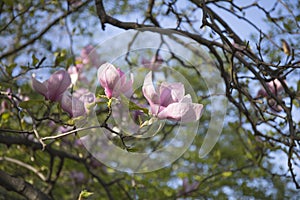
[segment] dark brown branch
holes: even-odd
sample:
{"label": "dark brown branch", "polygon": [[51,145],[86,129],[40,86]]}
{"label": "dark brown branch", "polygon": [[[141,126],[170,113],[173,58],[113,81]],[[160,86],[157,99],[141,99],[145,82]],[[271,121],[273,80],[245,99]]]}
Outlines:
{"label": "dark brown branch", "polygon": [[[24,145],[30,147],[31,147],[32,150],[42,150],[43,147],[42,146],[39,142],[36,142],[32,141],[20,136],[11,136],[0,134],[0,143],[2,143],[8,145]],[[81,158],[63,151],[58,150],[51,147],[51,145],[47,145],[45,148],[45,151],[54,156],[56,156],[62,158],[66,158],[74,160],[81,163],[85,162],[84,158]]]}
{"label": "dark brown branch", "polygon": [[23,179],[18,177],[14,177],[1,170],[0,171],[0,185],[10,191],[13,191],[31,200],[51,200],[51,198],[47,195],[38,189],[34,187]]}
{"label": "dark brown branch", "polygon": [[152,11],[153,13],[153,8],[155,1],[156,0],[149,0],[148,4],[148,8],[146,14],[146,15],[155,26],[160,27],[159,23],[158,22],[155,17],[154,18]]}
{"label": "dark brown branch", "polygon": [[104,31],[105,29],[105,24],[107,23],[115,26],[126,30],[131,29],[136,29],[141,28],[152,27],[154,26],[148,25],[143,25],[138,23],[130,22],[125,22],[119,21],[119,20],[108,15],[107,15],[104,7],[103,2],[102,0],[95,0],[97,12],[99,18],[101,22],[102,28]]}

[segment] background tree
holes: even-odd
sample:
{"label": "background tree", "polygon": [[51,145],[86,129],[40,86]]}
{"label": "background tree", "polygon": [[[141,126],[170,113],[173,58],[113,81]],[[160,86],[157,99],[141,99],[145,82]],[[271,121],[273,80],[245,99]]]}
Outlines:
{"label": "background tree", "polygon": [[[297,0],[288,2],[279,0],[267,3],[260,1],[242,3],[238,1],[203,1],[199,0],[181,1],[150,0],[146,1],[105,1],[99,0],[75,1],[21,1],[1,0],[0,5],[0,64],[1,91],[0,130],[0,195],[2,199],[76,199],[83,190],[92,191],[91,199],[153,199],[180,198],[221,199],[226,198],[295,199],[299,198],[299,142],[300,118],[299,111],[300,103],[299,36],[300,4]],[[175,162],[160,170],[143,174],[132,174],[117,171],[104,165],[95,159],[83,146],[78,137],[74,114],[64,107],[60,101],[46,101],[44,97],[32,88],[31,76],[44,80],[60,69],[64,69],[80,83],[71,85],[73,94],[83,85],[87,74],[92,73],[106,60],[103,52],[96,52],[98,60],[94,61],[89,44],[96,45],[108,34],[153,27],[175,31],[192,40],[208,51],[221,76],[217,78],[224,82],[228,104],[227,115],[219,142],[205,158],[199,158],[198,151],[203,141],[211,116],[210,100],[211,96],[203,79],[197,72],[197,68],[191,68],[176,55],[169,55],[169,60],[164,59],[162,65],[170,64],[183,75],[187,77],[198,97],[198,102],[204,104],[206,110],[200,120],[198,134],[189,149]],[[106,124],[109,108],[105,106],[106,101],[98,104],[98,117],[104,128],[109,128]],[[140,55],[132,55],[133,60],[124,59],[120,65],[136,66],[142,64]],[[113,142],[121,147],[130,141],[118,136]],[[46,137],[56,136],[61,133],[70,133],[66,136],[53,140],[45,140]],[[157,52],[149,51],[142,55],[150,60]],[[104,94],[100,87],[96,94]]]}

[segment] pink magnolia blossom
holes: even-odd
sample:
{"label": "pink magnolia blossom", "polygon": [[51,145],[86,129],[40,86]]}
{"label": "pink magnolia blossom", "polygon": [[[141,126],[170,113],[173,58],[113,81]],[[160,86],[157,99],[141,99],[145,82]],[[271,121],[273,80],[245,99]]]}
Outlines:
{"label": "pink magnolia blossom", "polygon": [[83,64],[89,64],[89,62],[92,66],[99,67],[101,63],[99,54],[94,50],[94,46],[90,45],[85,46],[83,49],[82,49],[80,57],[82,61]]}
{"label": "pink magnolia blossom", "polygon": [[53,121],[49,121],[48,126],[51,127],[51,128],[54,134],[56,132],[62,133],[67,132],[72,130],[73,128],[72,126],[62,125],[58,124]]}
{"label": "pink magnolia blossom", "polygon": [[82,102],[83,102],[85,110],[86,113],[90,112],[89,111],[88,107],[97,101],[97,100],[94,93],[88,91],[88,89],[82,88],[81,88],[77,90],[73,93],[73,97],[78,99]]}
{"label": "pink magnolia blossom", "polygon": [[9,110],[9,105],[7,101],[3,100],[0,105],[0,115],[3,113],[7,110]]}
{"label": "pink magnolia blossom", "polygon": [[103,167],[103,164],[96,159],[97,158],[92,157],[89,163],[89,167],[90,166],[95,169],[101,167]]}
{"label": "pink magnolia blossom", "polygon": [[[278,79],[276,79],[267,83],[266,84],[271,93],[272,93],[276,96],[281,92],[283,91],[283,87],[281,83]],[[267,97],[269,96],[267,92],[264,88],[261,88],[258,92],[257,97]],[[287,84],[286,80],[284,80],[285,84]]]}
{"label": "pink magnolia blossom", "polygon": [[150,60],[143,58],[142,57],[142,61],[141,61],[144,67],[154,71],[155,70],[156,70],[160,67],[163,62],[163,61],[162,57],[158,55],[159,56],[153,56],[151,60]]}
{"label": "pink magnolia blossom", "polygon": [[83,102],[89,104],[94,103],[96,100],[95,94],[91,92],[87,89],[83,88],[81,88],[77,90],[73,93],[73,96],[79,99]]}
{"label": "pink magnolia blossom", "polygon": [[77,67],[75,66],[71,66],[68,68],[68,73],[69,73],[71,80],[71,82],[74,86],[76,82],[77,82],[79,74],[79,71]]}
{"label": "pink magnolia blossom", "polygon": [[198,181],[194,181],[191,183],[190,184],[188,178],[184,178],[183,180],[182,189],[179,193],[178,196],[181,196],[189,193],[193,191],[197,190],[198,186],[199,188],[200,183]]}
{"label": "pink magnolia blossom", "polygon": [[86,114],[86,111],[85,106],[83,102],[77,98],[71,95],[71,93],[67,92],[65,92],[60,101],[61,108],[66,112],[72,117],[77,117],[82,116]]}
{"label": "pink magnolia blossom", "polygon": [[104,63],[106,64],[101,65],[99,69],[98,70],[98,79],[102,87],[104,88],[106,96],[109,98],[113,97],[117,97],[121,94],[123,94],[127,96],[131,94],[132,90],[133,79],[132,75],[130,80],[127,80],[127,79],[124,73],[120,69],[116,69],[113,65],[109,63]]}
{"label": "pink magnolia blossom", "polygon": [[77,62],[75,66],[72,66],[68,68],[68,73],[70,74],[72,82],[72,84],[74,84],[78,81],[80,81],[82,83],[88,84],[89,82],[87,78],[86,74],[82,73],[84,69],[85,65],[81,63],[81,61],[77,59],[76,63]]}
{"label": "pink magnolia blossom", "polygon": [[276,99],[271,98],[267,100],[268,105],[269,105],[272,110],[272,111],[276,112],[280,112],[284,109],[279,105],[278,105],[276,101],[274,100]]}
{"label": "pink magnolia blossom", "polygon": [[77,184],[83,184],[86,180],[86,178],[83,172],[79,171],[76,171],[74,170],[70,172],[71,179],[72,178],[75,182]]}
{"label": "pink magnolia blossom", "polygon": [[[6,111],[9,110],[11,109],[9,109],[11,105],[4,99],[1,103],[0,106],[0,115]],[[9,87],[6,91],[7,94],[8,92],[8,94],[12,92],[10,88]],[[11,95],[7,95],[8,99],[11,100],[12,100],[12,96]]]}
{"label": "pink magnolia blossom", "polygon": [[[267,97],[267,102],[271,109],[275,112],[280,112],[283,110],[281,106],[277,104],[276,100],[271,97],[270,96],[265,89],[266,88],[262,88],[258,91],[257,96],[257,98],[266,97]],[[274,79],[274,80],[267,83],[266,84],[271,93],[272,93],[276,96],[277,96],[284,90],[283,86],[279,80],[278,79]],[[286,80],[284,80],[284,83],[287,84]]]}
{"label": "pink magnolia blossom", "polygon": [[185,95],[185,91],[183,83],[169,83],[163,82],[157,90],[155,90],[152,80],[152,71],[146,75],[143,86],[142,90],[145,97],[150,104],[151,112],[153,115],[160,119],[169,119],[177,121],[185,122],[189,122],[198,120],[201,116],[203,108],[203,104],[192,103],[191,95]]}
{"label": "pink magnolia blossom", "polygon": [[48,100],[55,101],[59,101],[62,97],[63,94],[71,84],[71,79],[69,73],[64,70],[59,70],[50,76],[50,78],[42,83],[36,80],[34,76],[32,78],[32,85],[34,89],[35,90],[39,93],[43,95]]}

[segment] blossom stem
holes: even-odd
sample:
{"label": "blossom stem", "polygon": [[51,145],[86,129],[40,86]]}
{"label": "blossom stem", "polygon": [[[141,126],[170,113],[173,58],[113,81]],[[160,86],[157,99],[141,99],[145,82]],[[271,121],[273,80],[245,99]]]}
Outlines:
{"label": "blossom stem", "polygon": [[108,108],[108,113],[105,120],[104,119],[103,125],[107,126],[107,122],[110,117],[112,113],[112,109],[111,106],[112,102],[112,98],[110,98],[107,104]]}

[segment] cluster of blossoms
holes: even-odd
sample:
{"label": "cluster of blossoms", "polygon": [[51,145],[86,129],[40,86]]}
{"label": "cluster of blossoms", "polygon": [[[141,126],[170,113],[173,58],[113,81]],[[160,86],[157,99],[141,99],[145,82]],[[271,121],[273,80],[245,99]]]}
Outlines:
{"label": "cluster of blossoms", "polygon": [[[277,104],[275,100],[270,96],[264,88],[262,88],[258,91],[256,99],[257,98],[262,98],[266,97],[268,100],[268,104],[273,111],[278,112],[282,111],[282,110],[281,106]],[[275,80],[266,83],[267,87],[271,93],[278,97],[279,97],[279,95],[284,89],[282,83],[277,79],[273,79]],[[287,86],[287,83],[285,79],[284,82]]]}
{"label": "cluster of blossoms", "polygon": [[[181,83],[170,83],[164,82],[160,84],[158,88],[154,87],[152,79],[152,71],[157,69],[162,62],[161,57],[154,57],[151,61],[147,62],[144,60],[144,66],[152,70],[145,77],[142,89],[143,94],[150,106],[150,115],[155,118],[160,119],[169,119],[174,121],[189,122],[198,120],[202,114],[203,104],[193,103],[190,94],[185,95],[184,85]],[[62,109],[72,117],[78,117],[86,114],[87,111],[86,104],[92,103],[96,100],[93,95],[82,95],[89,93],[85,91],[81,93],[80,89],[72,94],[68,90],[68,89],[74,81],[72,81],[72,77],[73,73],[68,72],[64,70],[59,70],[51,75],[49,79],[41,83],[33,77],[32,82],[33,88],[48,100],[60,103]],[[108,99],[119,98],[121,94],[127,97],[131,96],[133,92],[133,74],[128,79],[124,72],[109,63],[105,63],[100,66],[98,70],[98,80],[100,84],[104,89],[105,94]],[[87,56],[89,49],[85,49],[81,56],[83,62]]]}
{"label": "cluster of blossoms", "polygon": [[94,102],[95,100],[94,95],[88,91],[81,89],[78,90],[72,94],[68,91],[67,91],[70,86],[73,85],[79,80],[84,82],[87,79],[81,73],[84,66],[88,65],[92,66],[97,67],[101,64],[99,60],[99,55],[93,50],[94,48],[91,44],[82,49],[80,57],[76,58],[76,66],[70,66],[67,71],[63,70],[60,70],[52,74],[49,79],[42,83],[35,79],[35,77],[33,74],[32,80],[32,84],[34,89],[41,94],[48,100],[55,102],[59,102],[62,109],[66,112],[72,117],[77,117],[85,115],[87,110],[86,105]]}
{"label": "cluster of blossoms", "polygon": [[[144,97],[146,98],[150,106],[150,111],[151,115],[159,119],[168,119],[176,121],[189,122],[198,120],[200,117],[202,112],[203,106],[202,104],[192,103],[191,95],[185,95],[185,91],[183,83],[172,83],[162,82],[157,91],[154,87],[152,79],[152,72],[150,72],[146,75],[142,89]],[[112,64],[104,63],[98,70],[98,79],[101,85],[104,89],[105,93],[108,98],[112,98],[113,97],[118,98],[120,94],[124,94],[125,96],[129,96],[132,92],[133,77],[128,81],[124,73],[120,69],[116,69]]]}
{"label": "cluster of blossoms", "polygon": [[163,60],[161,56],[159,55],[155,56],[154,56],[150,59],[152,60],[145,59],[147,58],[142,58],[141,62],[144,67],[149,69],[153,71],[157,70],[160,67],[163,62]]}
{"label": "cluster of blossoms", "polygon": [[74,66],[70,66],[67,71],[70,75],[72,84],[75,85],[75,83],[79,80],[84,82],[88,82],[87,81],[86,77],[81,74],[83,73],[81,73],[84,67],[88,65],[89,66],[95,67],[97,68],[102,64],[96,51],[92,50],[95,48],[91,45],[88,45],[82,49],[79,57],[76,58],[76,61]]}
{"label": "cluster of blossoms", "polygon": [[32,85],[35,90],[41,94],[48,100],[55,102],[59,102],[61,106],[61,108],[65,111],[72,117],[78,117],[84,115],[86,112],[84,102],[77,98],[71,95],[71,93],[67,91],[71,84],[71,78],[69,74],[64,70],[59,70],[51,75],[49,79],[43,82],[42,83],[37,80],[36,80],[34,76],[32,78]]}

